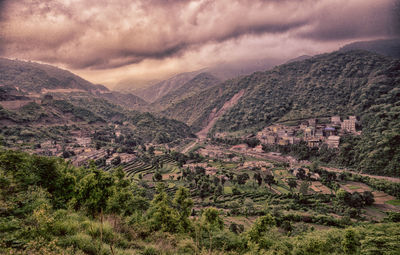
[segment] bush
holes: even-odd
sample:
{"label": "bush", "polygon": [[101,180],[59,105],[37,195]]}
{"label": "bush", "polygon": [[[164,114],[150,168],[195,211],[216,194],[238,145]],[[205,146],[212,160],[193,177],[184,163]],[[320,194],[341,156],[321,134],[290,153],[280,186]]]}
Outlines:
{"label": "bush", "polygon": [[151,247],[147,247],[139,254],[146,255],[155,255],[162,254],[156,250],[158,249],[154,249],[156,248],[149,246]]}
{"label": "bush", "polygon": [[182,241],[181,239],[177,245],[177,249],[179,254],[195,254],[196,250],[196,246],[192,239],[184,239]]}
{"label": "bush", "polygon": [[60,239],[59,244],[61,246],[65,247],[72,246],[83,251],[84,252],[91,255],[97,255],[98,253],[98,244],[88,235],[84,233],[78,233],[72,236],[69,236],[63,239]]}

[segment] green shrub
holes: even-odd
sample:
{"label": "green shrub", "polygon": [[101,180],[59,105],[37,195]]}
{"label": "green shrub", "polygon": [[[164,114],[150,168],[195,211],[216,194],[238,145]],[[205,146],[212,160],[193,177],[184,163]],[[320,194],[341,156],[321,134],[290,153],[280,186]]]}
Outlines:
{"label": "green shrub", "polygon": [[84,252],[91,255],[97,255],[98,253],[98,243],[91,238],[92,237],[84,233],[78,233],[72,236],[68,236],[64,239],[60,239],[59,244],[61,246],[65,247],[72,246],[83,251]]}
{"label": "green shrub", "polygon": [[150,247],[146,247],[140,254],[145,255],[157,255],[162,253],[158,252],[158,250],[151,246]]}

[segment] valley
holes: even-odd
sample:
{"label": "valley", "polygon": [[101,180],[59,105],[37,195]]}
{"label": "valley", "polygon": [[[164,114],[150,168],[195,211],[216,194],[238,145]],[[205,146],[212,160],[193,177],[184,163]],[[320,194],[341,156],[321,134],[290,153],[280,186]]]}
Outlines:
{"label": "valley", "polygon": [[[175,79],[155,84],[159,94],[146,93],[147,102],[132,94],[112,91],[52,67],[18,61],[3,60],[0,82],[0,179],[2,183],[0,200],[1,230],[0,251],[28,251],[57,254],[67,247],[67,254],[255,254],[268,251],[272,254],[344,254],[346,240],[357,240],[356,248],[361,254],[376,247],[373,238],[384,238],[388,254],[395,254],[398,250],[400,208],[399,138],[399,61],[364,51],[330,53],[303,59],[279,66],[267,71],[223,81],[208,73],[187,73]],[[19,87],[24,72],[41,80]],[[19,69],[21,73],[7,70],[7,65]],[[54,240],[53,246],[46,240]]]}

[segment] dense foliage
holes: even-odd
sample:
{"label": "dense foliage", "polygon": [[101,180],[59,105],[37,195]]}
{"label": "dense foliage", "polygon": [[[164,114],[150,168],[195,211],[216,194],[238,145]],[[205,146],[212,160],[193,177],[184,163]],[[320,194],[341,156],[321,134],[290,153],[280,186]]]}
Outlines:
{"label": "dense foliage", "polygon": [[[73,130],[77,130],[86,128],[98,132],[96,138],[101,141],[111,141],[111,139],[116,139],[113,128],[107,127],[110,125],[118,125],[124,129],[124,133],[130,141],[134,140],[133,146],[141,142],[167,143],[177,139],[193,136],[189,127],[185,124],[178,121],[155,116],[149,113],[143,113],[136,111],[126,110],[103,99],[95,98],[72,98],[69,100],[53,99],[44,99],[39,103],[33,102],[25,105],[17,110],[8,110],[0,108],[0,121],[8,121],[9,125],[5,126],[0,132],[3,135],[8,138],[14,137],[13,141],[9,141],[11,146],[15,141],[19,139],[26,141],[33,139],[38,143],[45,138],[54,140],[73,139],[73,136],[69,136],[67,132],[53,132],[57,126],[64,127],[64,131]],[[121,137],[118,141],[123,145],[125,141],[125,137]]]}
{"label": "dense foliage", "polygon": [[215,86],[221,81],[209,73],[200,73],[192,79],[184,84],[184,85],[168,93],[157,100],[150,105],[157,111],[161,111],[168,107],[172,107],[179,102],[189,97],[194,96],[206,89]]}
{"label": "dense foliage", "polygon": [[[220,211],[214,208],[208,207],[202,211],[198,217],[191,217],[193,204],[189,190],[181,187],[172,196],[166,192],[162,184],[158,184],[155,192],[143,189],[125,178],[124,172],[118,168],[108,172],[96,169],[93,165],[87,168],[75,168],[60,159],[35,156],[20,152],[0,150],[0,253],[23,254],[206,254],[319,254],[397,254],[399,250],[398,241],[400,237],[399,225],[389,221],[398,221],[398,214],[393,214],[388,217],[389,223],[363,225],[342,229],[344,220],[338,220],[324,216],[316,217],[292,214],[282,215],[278,213],[265,211],[246,231],[239,225],[232,223],[228,229],[225,225]],[[342,227],[326,230],[305,230],[299,233],[293,232],[295,222],[305,220],[312,222],[324,222],[329,225]],[[339,201],[347,202],[348,194],[338,191]],[[301,197],[299,201],[306,199]]]}
{"label": "dense foliage", "polygon": [[179,119],[198,129],[206,125],[211,113],[217,111],[241,89],[245,89],[245,93],[236,104],[217,121],[212,132],[250,130],[256,131],[278,121],[293,120],[340,115],[343,119],[350,115],[359,116],[362,133],[360,139],[344,142],[342,152],[347,154],[342,164],[348,166],[354,167],[369,173],[399,176],[400,158],[399,144],[400,124],[399,120],[400,108],[400,61],[363,51],[349,51],[321,55],[306,60],[279,66],[267,72],[258,72],[242,78],[228,81],[181,102],[164,112],[167,116]]}

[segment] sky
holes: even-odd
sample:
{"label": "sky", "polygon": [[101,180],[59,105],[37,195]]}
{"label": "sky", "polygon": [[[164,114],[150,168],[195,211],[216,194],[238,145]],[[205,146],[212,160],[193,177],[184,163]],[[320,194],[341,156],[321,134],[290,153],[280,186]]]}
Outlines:
{"label": "sky", "polygon": [[386,38],[394,36],[393,17],[395,0],[112,0],[0,0],[0,56],[47,63],[67,69],[94,83],[102,84],[111,87],[122,81],[154,80],[163,79],[177,73],[197,70],[209,66],[220,65],[225,62],[238,62],[249,59],[270,58],[287,60],[302,55],[313,55],[335,50],[348,43],[355,41]]}

